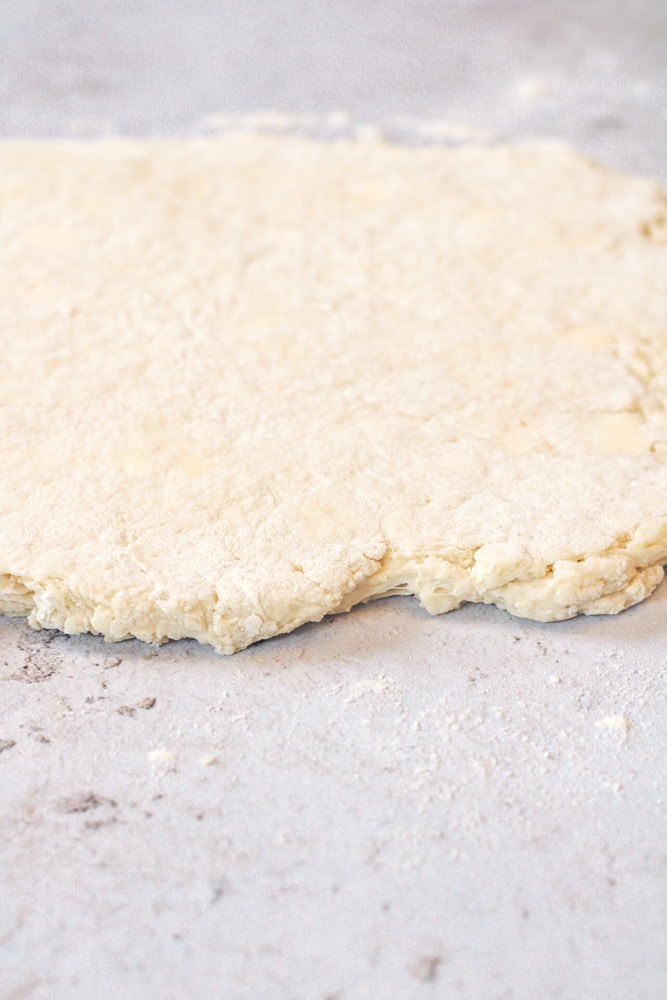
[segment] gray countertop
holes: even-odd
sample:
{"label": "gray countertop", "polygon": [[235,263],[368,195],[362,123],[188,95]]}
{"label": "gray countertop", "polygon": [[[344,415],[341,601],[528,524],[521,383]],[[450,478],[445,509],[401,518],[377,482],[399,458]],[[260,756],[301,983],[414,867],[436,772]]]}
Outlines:
{"label": "gray countertop", "polygon": [[[360,1000],[462,997],[489,1000],[657,1000],[667,993],[667,908],[665,792],[667,588],[621,616],[539,626],[482,606],[431,619],[412,600],[392,598],[223,659],[190,641],[153,648],[29,630],[23,622],[0,618],[0,1000],[85,1000],[91,999]],[[226,116],[264,111],[317,116],[310,130],[351,132],[367,123],[424,137],[415,120],[441,120],[449,138],[476,133],[492,140],[560,135],[612,166],[667,178],[667,8],[660,0],[573,2],[282,2],[6,0],[0,8],[0,134],[9,135],[187,134],[219,128]]]}

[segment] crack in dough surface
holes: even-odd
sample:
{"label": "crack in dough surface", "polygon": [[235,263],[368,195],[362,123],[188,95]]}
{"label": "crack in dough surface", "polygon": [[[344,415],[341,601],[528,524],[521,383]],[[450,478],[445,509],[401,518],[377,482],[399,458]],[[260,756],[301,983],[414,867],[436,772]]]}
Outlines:
{"label": "crack in dough surface", "polygon": [[4,142],[0,147],[0,299],[3,303],[0,385],[0,613],[27,616],[32,626],[156,641],[191,636],[226,653],[385,594],[414,594],[432,614],[478,600],[539,621],[618,611],[645,598],[660,583],[667,551],[667,248],[655,220],[664,217],[665,196],[653,182],[612,174],[563,147],[412,149],[381,144],[233,135],[215,139],[81,143]]}

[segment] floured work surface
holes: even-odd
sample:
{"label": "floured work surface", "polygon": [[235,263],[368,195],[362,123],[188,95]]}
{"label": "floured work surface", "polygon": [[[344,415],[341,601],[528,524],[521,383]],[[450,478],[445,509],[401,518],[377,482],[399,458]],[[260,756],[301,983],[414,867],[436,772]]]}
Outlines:
{"label": "floured work surface", "polygon": [[320,144],[300,138],[232,137],[191,141],[78,144],[7,143],[0,148],[0,299],[3,303],[0,382],[0,613],[27,616],[33,626],[151,640],[192,636],[226,652],[386,593],[415,593],[430,612],[449,611],[465,601],[483,601],[539,621],[618,611],[646,597],[660,581],[667,552],[667,219],[665,198],[653,182],[619,177],[558,147],[428,150],[350,143]]}

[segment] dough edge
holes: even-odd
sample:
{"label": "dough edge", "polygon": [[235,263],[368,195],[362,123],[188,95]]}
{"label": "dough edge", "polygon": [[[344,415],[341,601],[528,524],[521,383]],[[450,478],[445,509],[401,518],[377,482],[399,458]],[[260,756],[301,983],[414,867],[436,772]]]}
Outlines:
{"label": "dough edge", "polygon": [[436,616],[457,609],[464,603],[489,603],[515,616],[544,623],[565,620],[580,615],[609,615],[618,613],[646,599],[661,583],[667,558],[667,521],[660,520],[639,527],[630,538],[623,538],[600,554],[558,560],[548,565],[536,563],[524,547],[513,542],[487,544],[468,554],[458,553],[455,561],[437,554],[400,556],[386,550],[380,559],[366,559],[340,592],[321,591],[321,598],[304,605],[293,601],[279,620],[273,620],[244,600],[239,608],[223,606],[217,600],[196,602],[186,608],[176,600],[156,600],[150,593],[122,592],[102,600],[82,594],[66,581],[47,577],[31,579],[10,572],[0,574],[0,614],[12,617],[25,617],[34,629],[55,629],[70,635],[89,633],[100,635],[110,643],[134,638],[153,644],[188,638],[210,645],[217,653],[232,654],[260,640],[291,632],[303,624],[320,621],[324,616],[344,613],[361,604],[395,595],[415,596],[426,611]]}

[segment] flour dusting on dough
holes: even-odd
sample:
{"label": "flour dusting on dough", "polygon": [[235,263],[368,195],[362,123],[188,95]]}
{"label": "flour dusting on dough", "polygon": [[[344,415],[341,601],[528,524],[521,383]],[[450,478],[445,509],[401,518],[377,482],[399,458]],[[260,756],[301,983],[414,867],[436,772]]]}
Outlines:
{"label": "flour dusting on dough", "polygon": [[411,148],[345,140],[326,143],[288,136],[229,135],[188,140],[0,144],[0,295],[3,305],[0,411],[0,613],[27,617],[32,626],[157,642],[189,635],[226,653],[385,594],[415,594],[428,612],[441,613],[478,600],[539,621],[617,612],[647,597],[662,579],[667,549],[667,246],[662,238],[666,199],[655,183],[609,173],[562,146]]}

